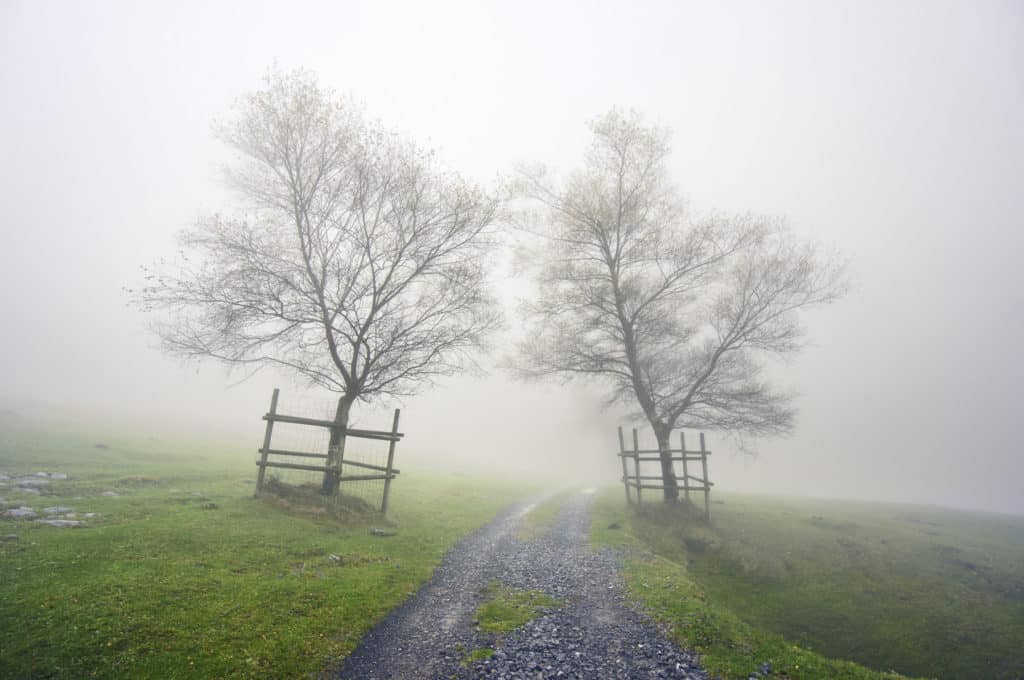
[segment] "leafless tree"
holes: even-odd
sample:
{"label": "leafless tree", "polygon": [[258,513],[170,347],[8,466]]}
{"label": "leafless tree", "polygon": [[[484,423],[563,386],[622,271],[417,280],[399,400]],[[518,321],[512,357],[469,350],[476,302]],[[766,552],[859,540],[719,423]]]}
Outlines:
{"label": "leafless tree", "polygon": [[529,339],[521,344],[525,375],[598,378],[611,387],[610,399],[637,404],[657,436],[666,502],[679,499],[669,448],[671,431],[678,426],[757,434],[786,433],[793,426],[792,394],[775,390],[763,374],[766,355],[789,355],[800,348],[802,331],[797,319],[799,310],[836,300],[844,291],[842,265],[819,254],[813,244],[800,243],[780,220],[756,216],[691,218],[679,193],[666,173],[670,137],[665,129],[646,125],[640,115],[612,111],[592,124],[594,137],[583,166],[560,185],[549,180],[543,169],[523,169],[517,182],[520,193],[544,205],[543,245],[535,252],[540,296],[526,307]]}
{"label": "leafless tree", "polygon": [[[485,284],[488,227],[496,217],[497,200],[453,174],[439,170],[432,154],[366,120],[349,102],[321,89],[308,73],[269,73],[264,88],[240,100],[234,120],[218,128],[219,135],[238,155],[227,173],[229,184],[246,200],[248,213],[237,217],[213,216],[181,234],[181,262],[147,269],[147,285],[132,294],[141,307],[166,313],[156,328],[166,351],[187,358],[209,358],[254,369],[269,365],[294,371],[313,383],[340,393],[336,422],[346,427],[353,403],[383,395],[408,395],[433,378],[460,370],[501,318]],[[337,493],[338,476],[329,472],[324,479],[323,493]],[[336,464],[340,436],[333,434],[328,467]]]}

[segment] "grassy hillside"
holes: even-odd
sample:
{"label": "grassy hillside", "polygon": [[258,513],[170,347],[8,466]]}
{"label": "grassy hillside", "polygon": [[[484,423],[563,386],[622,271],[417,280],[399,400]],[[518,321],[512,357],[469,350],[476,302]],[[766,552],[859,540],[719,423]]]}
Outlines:
{"label": "grassy hillside", "polygon": [[0,470],[13,478],[40,471],[68,474],[38,487],[42,495],[18,491],[9,479],[0,489],[4,509],[27,505],[43,515],[44,507],[68,506],[87,526],[57,529],[28,519],[0,518],[0,676],[16,678],[77,677],[298,677],[320,669],[350,652],[369,627],[426,581],[443,554],[458,538],[488,520],[499,508],[524,491],[510,484],[432,477],[407,470],[393,486],[389,530],[398,534],[383,538],[370,535],[369,527],[382,525],[382,519],[357,520],[285,513],[276,505],[252,499],[255,471],[253,451],[145,439],[88,437],[78,433],[0,427]]}
{"label": "grassy hillside", "polygon": [[[602,498],[594,529],[599,540],[641,545],[651,554],[631,566],[633,592],[678,627],[680,634],[703,645],[727,677],[743,677],[774,654],[776,669],[785,667],[790,677],[877,677],[852,670],[824,669],[822,658],[815,671],[808,671],[809,657],[797,671],[794,652],[811,649],[825,657],[852,660],[871,668],[939,678],[1024,678],[1024,518],[923,507],[716,494],[711,526],[652,504],[641,517],[625,512],[620,490],[609,490]],[[607,525],[618,520],[623,530],[607,530]]]}

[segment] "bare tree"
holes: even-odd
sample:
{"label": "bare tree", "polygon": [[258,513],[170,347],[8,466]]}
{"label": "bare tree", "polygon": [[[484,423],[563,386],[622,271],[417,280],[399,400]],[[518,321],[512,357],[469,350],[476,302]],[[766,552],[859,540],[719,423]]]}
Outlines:
{"label": "bare tree", "polygon": [[594,138],[583,165],[561,185],[549,181],[542,169],[522,170],[517,183],[520,192],[544,205],[547,225],[537,255],[539,299],[526,306],[529,339],[521,344],[525,375],[597,378],[611,386],[610,400],[637,404],[654,431],[659,446],[665,501],[676,501],[678,492],[669,449],[671,431],[678,426],[757,434],[786,433],[793,426],[792,394],[776,391],[764,376],[763,359],[769,355],[789,355],[799,349],[802,331],[796,314],[803,308],[835,301],[844,291],[841,265],[817,253],[813,245],[798,242],[779,219],[750,216],[692,219],[666,171],[670,137],[666,130],[645,125],[640,115],[612,111],[592,124]]}
{"label": "bare tree", "polygon": [[[227,171],[228,182],[246,200],[249,213],[236,217],[212,216],[181,235],[181,264],[147,269],[147,285],[132,295],[143,308],[168,313],[156,329],[167,352],[187,358],[207,358],[255,369],[269,364],[296,372],[313,383],[340,393],[336,422],[347,427],[351,405],[383,395],[407,395],[432,378],[459,370],[501,319],[485,285],[488,228],[496,216],[497,200],[457,176],[438,169],[431,153],[366,121],[351,104],[320,88],[307,73],[269,73],[264,88],[240,100],[233,122],[218,127],[219,137],[237,152],[236,163]],[[337,466],[343,429],[332,436],[328,467]],[[337,493],[337,473],[327,473],[323,493]]]}

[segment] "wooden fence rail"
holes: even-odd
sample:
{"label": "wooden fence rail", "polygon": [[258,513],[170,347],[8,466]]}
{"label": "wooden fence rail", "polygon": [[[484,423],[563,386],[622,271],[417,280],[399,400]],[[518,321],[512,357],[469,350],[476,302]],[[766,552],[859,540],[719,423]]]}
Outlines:
{"label": "wooden fence rail", "polygon": [[[637,428],[632,429],[632,449],[627,449],[623,429],[619,426],[618,433],[620,450],[618,454],[621,460],[622,476],[627,503],[634,504],[641,505],[643,497],[642,493],[644,489],[663,490],[672,486],[666,484],[663,475],[641,474],[641,464],[661,462],[661,451],[657,449],[640,449]],[[683,491],[685,500],[690,502],[690,492],[704,492],[704,501],[705,519],[710,520],[710,491],[713,483],[708,480],[707,458],[712,452],[706,449],[704,432],[699,434],[700,450],[690,450],[686,448],[685,434],[680,431],[680,448],[666,450],[672,463],[681,462],[683,469],[682,475],[676,474],[674,464],[672,470],[676,489]],[[688,466],[689,462],[697,462],[701,464],[702,478],[690,473]],[[632,461],[632,472],[628,468],[627,461]],[[657,481],[661,483],[645,483]]]}
{"label": "wooden fence rail", "polygon": [[[378,431],[343,427],[333,421],[281,414],[277,412],[279,389],[274,388],[269,410],[263,417],[266,423],[263,445],[259,450],[260,458],[256,463],[259,468],[256,485],[256,496],[262,494],[267,468],[290,469],[328,473],[335,472],[340,483],[347,481],[384,481],[380,512],[386,514],[388,504],[391,480],[401,473],[393,466],[396,444],[405,435],[398,431],[400,410],[395,408],[392,431]],[[275,423],[283,423],[328,428],[343,440],[350,437],[364,439],[389,441],[389,447],[386,466],[382,466],[346,459],[342,455],[334,466],[286,462],[271,459],[270,456],[298,457],[325,461],[329,459],[329,454],[278,449],[272,448],[271,442]],[[376,471],[382,474],[344,474],[344,466]]]}

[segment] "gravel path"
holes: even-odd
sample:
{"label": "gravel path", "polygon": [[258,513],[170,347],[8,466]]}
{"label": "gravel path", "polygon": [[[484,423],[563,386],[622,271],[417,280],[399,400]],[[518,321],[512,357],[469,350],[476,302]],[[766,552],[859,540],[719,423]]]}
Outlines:
{"label": "gravel path", "polygon": [[[706,679],[694,655],[667,642],[647,619],[625,606],[616,553],[606,550],[594,552],[588,548],[590,494],[574,494],[565,502],[550,531],[535,539],[521,540],[515,535],[528,508],[510,510],[457,545],[447,556],[428,584],[372,630],[333,677],[367,680],[380,678],[411,679],[457,678],[533,679],[548,678],[673,678]],[[498,638],[477,631],[473,623],[475,611],[482,601],[480,591],[494,579],[516,588],[540,590],[564,602],[565,606],[533,620],[511,634]],[[464,665],[467,652],[491,646],[496,650],[492,658]]]}

